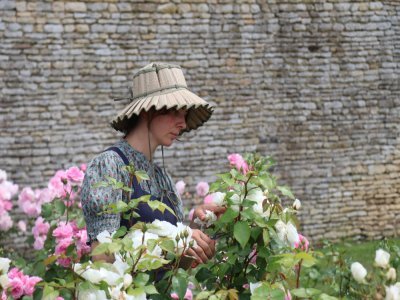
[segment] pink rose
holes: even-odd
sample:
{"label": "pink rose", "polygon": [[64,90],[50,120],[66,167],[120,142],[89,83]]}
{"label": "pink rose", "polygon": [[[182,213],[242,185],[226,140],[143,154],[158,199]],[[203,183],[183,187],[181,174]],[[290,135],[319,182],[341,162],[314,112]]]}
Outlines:
{"label": "pink rose", "polygon": [[33,296],[32,295],[35,289],[35,285],[42,280],[41,278],[36,276],[31,276],[33,277],[26,276],[25,286],[24,289],[24,293],[29,296]]}
{"label": "pink rose", "polygon": [[11,218],[7,212],[5,212],[1,215],[0,216],[0,231],[7,231],[12,227],[13,223],[12,219]]}
{"label": "pink rose", "polygon": [[247,163],[240,154],[230,154],[229,156],[228,154],[228,159],[231,165],[235,166],[237,170],[242,171],[243,174],[245,175],[249,170],[248,164]]}
{"label": "pink rose", "polygon": [[64,198],[66,195],[65,187],[64,186],[67,182],[67,178],[66,173],[64,170],[60,170],[56,172],[56,173],[50,180],[48,184],[48,188],[53,191],[54,195],[60,198]]}
{"label": "pink rose", "polygon": [[209,190],[209,186],[207,182],[199,182],[196,187],[196,191],[199,196],[203,197],[207,194]]}
{"label": "pink rose", "polygon": [[181,181],[178,181],[175,185],[177,191],[179,195],[183,195],[185,187],[185,185],[186,185],[184,181],[180,180]]}
{"label": "pink rose", "polygon": [[308,242],[307,238],[300,234],[298,234],[299,239],[298,240],[298,241],[294,243],[294,248],[298,248],[304,251],[308,251],[309,247],[309,240]]}
{"label": "pink rose", "polygon": [[252,264],[256,264],[257,254],[257,253],[256,249],[252,249],[254,250],[250,253],[249,257],[251,257],[250,263]]}
{"label": "pink rose", "polygon": [[24,293],[24,283],[21,278],[17,277],[14,278],[9,280],[9,286],[11,289],[11,294],[13,298],[17,299],[21,297]]}
{"label": "pink rose", "polygon": [[81,171],[78,167],[74,166],[73,166],[66,171],[66,175],[68,180],[71,184],[71,185],[76,186],[76,185],[80,186],[84,178],[84,172]]}
{"label": "pink rose", "polygon": [[64,238],[72,239],[72,238],[74,234],[74,228],[72,227],[70,222],[67,223],[61,222],[58,226],[53,232],[52,235],[57,239],[66,239]]}
{"label": "pink rose", "polygon": [[56,194],[54,190],[47,188],[41,189],[38,195],[38,198],[40,203],[47,203],[51,202],[56,198]]}
{"label": "pink rose", "polygon": [[35,250],[40,250],[44,248],[44,244],[46,239],[46,236],[38,236],[37,238],[36,236],[33,246]]}
{"label": "pink rose", "polygon": [[64,300],[64,298],[60,296],[58,296],[58,298],[57,296],[55,300]]}
{"label": "pink rose", "polygon": [[[11,183],[13,182],[7,181],[2,181],[4,182],[0,183],[0,198],[3,197],[3,200],[9,200],[18,193],[18,189],[19,189],[18,185]],[[4,196],[5,195],[8,197],[4,198]],[[2,193],[6,193],[2,195]]]}
{"label": "pink rose", "polygon": [[41,217],[39,217],[35,222],[35,224],[33,228],[32,227],[32,232],[35,238],[39,237],[40,236],[46,236],[49,230],[50,226],[50,224],[49,223],[44,221],[45,220]]}
{"label": "pink rose", "polygon": [[87,168],[87,165],[83,163],[83,164],[80,165],[80,168],[82,172],[85,172]]}
{"label": "pink rose", "polygon": [[21,232],[26,232],[27,228],[26,226],[27,226],[25,221],[21,220],[20,220],[17,225]]}
{"label": "pink rose", "polygon": [[71,258],[58,258],[57,260],[58,264],[66,268],[70,267],[72,261]]}
{"label": "pink rose", "polygon": [[25,187],[21,192],[19,196],[18,203],[19,206],[22,211],[26,214],[31,217],[36,217],[40,215],[41,209],[41,204],[37,198],[35,192],[29,187]]}
{"label": "pink rose", "polygon": [[63,238],[65,239],[58,240],[55,249],[55,254],[57,255],[61,255],[65,254],[66,250],[73,242],[72,238]]}
{"label": "pink rose", "polygon": [[11,201],[6,200],[2,200],[0,196],[0,215],[1,215],[6,212],[11,210],[12,209],[12,205],[13,205]]}

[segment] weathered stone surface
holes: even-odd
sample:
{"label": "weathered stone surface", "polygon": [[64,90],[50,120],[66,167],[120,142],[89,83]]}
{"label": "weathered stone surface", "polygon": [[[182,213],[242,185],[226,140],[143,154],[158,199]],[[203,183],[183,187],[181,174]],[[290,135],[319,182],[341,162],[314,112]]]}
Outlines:
{"label": "weathered stone surface", "polygon": [[[195,183],[201,180],[213,181],[214,174],[227,167],[226,156],[233,152],[257,151],[265,155],[272,155],[278,163],[274,170],[284,183],[289,185],[303,204],[300,216],[303,232],[313,239],[350,237],[371,238],[394,235],[400,231],[400,222],[393,222],[400,207],[400,136],[399,132],[400,96],[399,76],[400,10],[396,1],[277,0],[255,1],[209,1],[201,0],[138,2],[108,0],[101,1],[0,1],[0,92],[2,96],[0,107],[0,168],[8,172],[11,179],[21,186],[43,187],[56,170],[85,162],[121,137],[107,124],[124,103],[110,100],[111,95],[127,95],[133,72],[151,61],[165,61],[182,65],[189,88],[216,106],[213,116],[206,125],[182,137],[182,141],[165,150],[165,164],[175,180],[184,179],[193,191]],[[156,153],[156,161],[161,163],[161,153]],[[188,207],[192,199],[184,199]]]}

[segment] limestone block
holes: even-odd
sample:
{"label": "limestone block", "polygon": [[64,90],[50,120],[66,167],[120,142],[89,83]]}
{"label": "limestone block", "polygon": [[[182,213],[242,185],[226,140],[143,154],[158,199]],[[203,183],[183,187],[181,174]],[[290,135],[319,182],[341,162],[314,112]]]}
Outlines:
{"label": "limestone block", "polygon": [[86,12],[87,10],[86,4],[83,2],[66,2],[64,5],[64,7],[65,11],[74,12]]}

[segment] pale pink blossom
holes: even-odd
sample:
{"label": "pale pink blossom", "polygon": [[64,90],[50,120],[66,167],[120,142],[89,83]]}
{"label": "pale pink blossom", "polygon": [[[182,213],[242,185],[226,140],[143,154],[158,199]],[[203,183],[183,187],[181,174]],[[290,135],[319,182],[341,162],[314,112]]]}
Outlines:
{"label": "pale pink blossom", "polygon": [[86,172],[87,166],[85,163],[81,164],[80,167],[81,171]]}
{"label": "pale pink blossom", "polygon": [[37,238],[36,236],[33,246],[35,250],[40,250],[44,248],[44,244],[46,239],[46,236],[38,236]]}
{"label": "pale pink blossom", "polygon": [[66,185],[68,180],[67,179],[66,173],[64,170],[60,170],[56,172],[56,173],[50,180],[48,184],[48,188],[53,191],[56,196],[60,198],[64,198],[66,196],[65,185]]}
{"label": "pale pink blossom", "polygon": [[31,296],[35,290],[35,286],[38,282],[42,280],[40,277],[33,276],[33,277],[28,276],[23,274],[23,272],[16,268],[12,268],[8,274],[10,290],[11,290],[11,295],[16,299],[17,299],[24,295]]}
{"label": "pale pink blossom", "polygon": [[240,171],[244,174],[246,174],[249,170],[248,164],[240,154],[234,153],[236,154],[232,154],[228,155],[228,158],[229,162],[231,165],[236,167],[236,169]]}
{"label": "pale pink blossom", "polygon": [[309,247],[309,240],[308,242],[307,238],[300,234],[298,234],[298,241],[294,242],[294,248],[298,248],[304,251],[308,251]]}
{"label": "pale pink blossom", "polygon": [[19,226],[17,227],[21,230],[20,231],[25,233],[27,229],[27,226],[25,221],[21,220],[20,220],[17,225]]}
{"label": "pale pink blossom", "polygon": [[196,191],[199,196],[203,197],[207,194],[209,190],[209,186],[207,182],[199,182],[196,187]]}
{"label": "pale pink blossom", "polygon": [[12,219],[11,218],[7,212],[5,212],[1,215],[0,216],[0,231],[7,231],[12,227],[13,223]]}
{"label": "pale pink blossom", "polygon": [[19,206],[22,211],[26,214],[31,217],[37,217],[41,212],[41,204],[37,198],[35,192],[29,187],[25,187],[21,192],[19,196],[18,203]]}
{"label": "pale pink blossom", "polygon": [[72,239],[72,238],[74,234],[74,230],[70,222],[66,223],[65,222],[61,222],[57,228],[53,231],[52,235],[57,239],[63,239],[67,238]]}
{"label": "pale pink blossom", "polygon": [[0,215],[2,215],[2,214],[11,210],[13,205],[11,201],[5,200],[1,200],[0,198]]}
{"label": "pale pink blossom", "polygon": [[47,203],[51,202],[56,198],[56,194],[55,191],[49,188],[45,188],[39,191],[38,198],[40,203]]}
{"label": "pale pink blossom", "polygon": [[36,219],[34,227],[32,228],[32,232],[35,238],[39,237],[40,236],[46,236],[49,230],[50,226],[50,225],[47,221],[46,223],[42,217],[40,217]]}
{"label": "pale pink blossom", "polygon": [[178,181],[175,185],[177,191],[179,195],[183,195],[184,191],[186,185],[184,181],[180,180],[181,181]]}
{"label": "pale pink blossom", "polygon": [[64,298],[60,296],[58,296],[58,298],[57,296],[55,300],[64,300]]}
{"label": "pale pink blossom", "polygon": [[73,166],[66,171],[66,175],[68,180],[71,184],[71,185],[76,186],[76,185],[80,186],[84,178],[84,172],[81,171],[78,167],[74,166]]}
{"label": "pale pink blossom", "polygon": [[0,183],[0,199],[7,200],[11,200],[11,198],[17,194],[19,189],[18,185],[11,183],[13,182],[7,181],[2,181],[4,182]]}

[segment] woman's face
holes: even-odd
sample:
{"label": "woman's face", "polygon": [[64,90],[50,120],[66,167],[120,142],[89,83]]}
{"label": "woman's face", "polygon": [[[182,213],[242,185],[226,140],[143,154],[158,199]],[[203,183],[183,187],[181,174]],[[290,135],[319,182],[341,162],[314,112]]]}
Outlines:
{"label": "woman's face", "polygon": [[180,134],[186,127],[186,120],[187,110],[182,109],[180,110],[168,110],[155,113],[152,119],[150,126],[150,130],[152,134],[152,137],[157,146],[161,145],[164,146],[170,146],[173,142]]}

